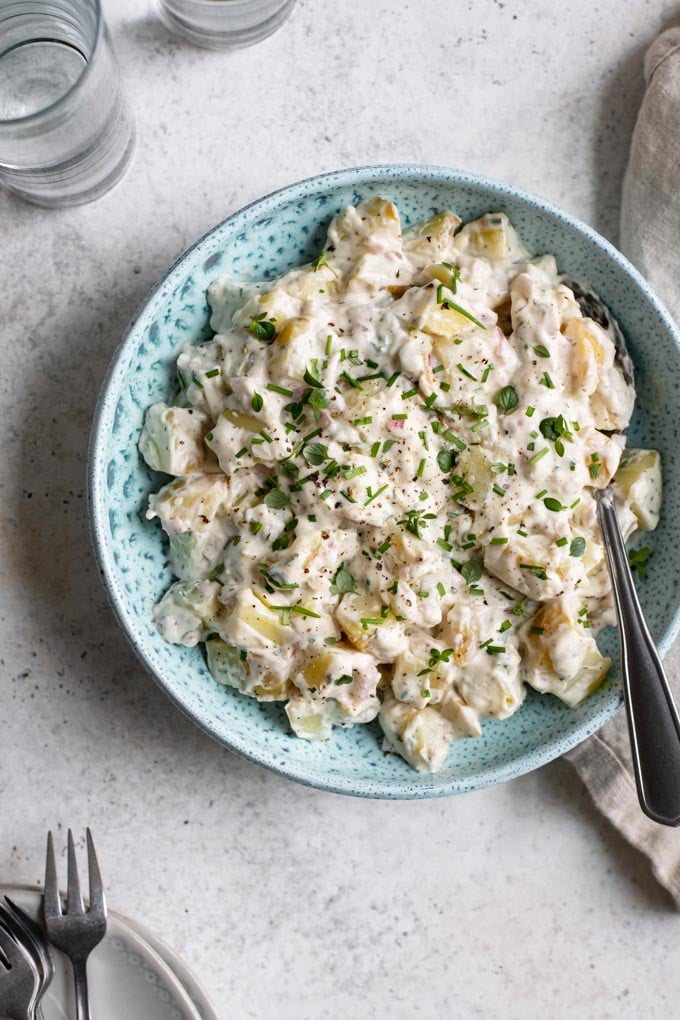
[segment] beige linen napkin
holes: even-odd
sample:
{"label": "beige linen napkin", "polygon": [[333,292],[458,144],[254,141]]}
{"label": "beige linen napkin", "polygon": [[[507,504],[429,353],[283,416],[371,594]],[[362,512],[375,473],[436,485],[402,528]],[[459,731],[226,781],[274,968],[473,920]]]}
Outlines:
{"label": "beige linen napkin", "polygon": [[[623,186],[621,225],[621,249],[649,281],[676,319],[680,323],[680,266],[678,260],[678,243],[680,239],[680,26],[663,32],[648,50],[645,60],[646,92],[634,132],[629,163]],[[604,728],[566,756],[587,786],[597,807],[628,840],[649,858],[656,878],[664,885],[680,909],[680,831],[655,824],[647,819],[639,808],[633,776],[625,714],[620,712]],[[680,705],[680,680],[676,647],[666,659],[667,672],[675,693],[676,703]]]}

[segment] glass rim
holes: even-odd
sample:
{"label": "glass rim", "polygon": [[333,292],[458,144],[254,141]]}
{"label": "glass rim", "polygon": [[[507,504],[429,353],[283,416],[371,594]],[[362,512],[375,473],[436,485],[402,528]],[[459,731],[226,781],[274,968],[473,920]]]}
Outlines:
{"label": "glass rim", "polygon": [[[239,8],[263,2],[263,0],[182,0],[182,3],[187,6],[191,6],[204,9],[219,10],[215,3],[224,3],[226,8],[226,3],[231,8]],[[162,5],[164,0],[157,0]]]}
{"label": "glass rim", "polygon": [[100,48],[103,35],[104,22],[100,0],[87,0],[94,9],[96,18],[94,40],[91,53],[83,69],[76,79],[62,95],[47,106],[34,112],[20,117],[6,118],[0,117],[0,131],[7,127],[26,124],[34,121],[38,121],[65,103],[81,85],[84,79],[88,76],[96,54]]}

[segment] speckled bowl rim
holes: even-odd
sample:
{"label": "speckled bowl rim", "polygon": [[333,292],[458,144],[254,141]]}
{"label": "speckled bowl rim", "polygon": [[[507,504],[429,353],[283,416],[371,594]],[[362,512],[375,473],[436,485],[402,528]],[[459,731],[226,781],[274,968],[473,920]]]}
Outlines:
{"label": "speckled bowl rim", "polygon": [[[328,172],[297,181],[254,201],[224,219],[183,252],[141,302],[115,351],[103,382],[94,415],[88,452],[87,487],[91,536],[102,579],[111,607],[138,658],[174,704],[207,734],[234,753],[277,774],[318,790],[373,799],[421,799],[447,796],[479,790],[523,775],[552,761],[577,746],[607,723],[624,703],[620,687],[614,687],[598,712],[564,737],[552,739],[497,766],[487,767],[475,775],[451,779],[434,788],[419,786],[416,772],[408,779],[376,790],[379,780],[353,777],[316,777],[306,765],[288,761],[283,768],[278,753],[265,747],[254,751],[238,733],[226,738],[216,733],[210,719],[166,687],[143,648],[135,642],[128,627],[128,607],[110,578],[117,572],[111,549],[106,540],[106,527],[97,513],[105,487],[106,466],[105,447],[113,427],[119,385],[128,367],[128,347],[145,312],[161,289],[183,274],[184,261],[198,253],[209,238],[227,225],[243,230],[256,212],[258,219],[276,210],[281,202],[298,200],[321,190],[327,194],[337,187],[372,184],[398,179],[428,183],[443,181],[449,184],[483,188],[500,198],[514,200],[550,217],[595,245],[626,274],[652,305],[680,351],[680,331],[661,301],[627,258],[594,229],[545,200],[481,174],[473,174],[438,165],[405,163],[366,165]],[[665,655],[680,631],[680,603],[657,644],[661,655]]]}

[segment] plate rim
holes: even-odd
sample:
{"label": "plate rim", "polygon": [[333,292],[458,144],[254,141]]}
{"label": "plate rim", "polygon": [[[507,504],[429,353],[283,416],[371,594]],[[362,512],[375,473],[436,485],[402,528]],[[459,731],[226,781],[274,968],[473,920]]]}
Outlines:
{"label": "plate rim", "polygon": [[[125,603],[111,579],[116,571],[98,512],[105,487],[104,447],[116,408],[110,390],[120,370],[127,367],[128,345],[141,318],[178,271],[185,260],[226,227],[246,223],[253,213],[263,216],[283,200],[301,199],[320,190],[343,186],[375,184],[392,179],[431,184],[436,182],[473,187],[483,187],[499,198],[512,198],[554,219],[602,249],[641,290],[667,330],[680,354],[680,331],[664,304],[640,273],[624,255],[593,228],[548,201],[505,182],[483,175],[435,164],[417,163],[380,163],[345,168],[303,178],[259,197],[225,217],[184,250],[142,299],[113,354],[104,377],[94,413],[87,454],[87,499],[90,534],[107,598],[131,648],[152,678],[181,712],[219,744],[252,763],[311,788],[368,799],[402,800],[438,798],[484,789],[534,771],[582,743],[611,719],[623,704],[622,690],[613,690],[592,718],[564,736],[550,739],[529,752],[519,752],[506,761],[464,777],[453,777],[435,786],[417,786],[418,775],[387,782],[365,776],[317,775],[303,763],[281,762],[281,754],[260,748],[254,751],[239,736],[217,734],[209,718],[184,704],[180,696],[165,685],[147,651],[129,637],[132,622]],[[664,656],[680,632],[680,602],[656,645]]]}
{"label": "plate rim", "polygon": [[[202,1017],[183,982],[170,965],[147,940],[143,931],[138,931],[134,922],[107,906],[107,920],[113,919],[126,935],[137,945],[141,944],[156,968],[159,974],[185,1012],[188,1020],[220,1020],[213,1009],[214,1017]],[[28,883],[9,883],[1,882],[0,887],[0,896],[9,895],[11,899],[13,893],[31,893],[43,898],[44,888]],[[177,955],[174,951],[170,951],[171,958]],[[65,900],[66,894],[60,891]],[[112,934],[107,930],[107,935]],[[203,991],[199,983],[198,987]]]}

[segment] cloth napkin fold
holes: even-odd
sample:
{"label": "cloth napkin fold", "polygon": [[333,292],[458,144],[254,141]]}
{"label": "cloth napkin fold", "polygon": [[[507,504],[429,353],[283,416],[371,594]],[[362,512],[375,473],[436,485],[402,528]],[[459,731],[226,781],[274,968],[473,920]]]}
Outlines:
{"label": "cloth napkin fold", "polygon": [[[680,239],[680,25],[663,32],[647,51],[644,64],[646,91],[633,136],[629,162],[623,185],[620,248],[653,286],[676,320],[680,323],[680,267],[678,263],[678,243]],[[620,711],[604,728],[566,756],[588,788],[595,804],[628,841],[648,857],[656,878],[669,892],[680,910],[680,830],[657,825],[646,818],[640,810],[634,781],[625,713]],[[678,643],[666,659],[666,668],[676,701],[680,705],[680,670],[678,666]]]}

